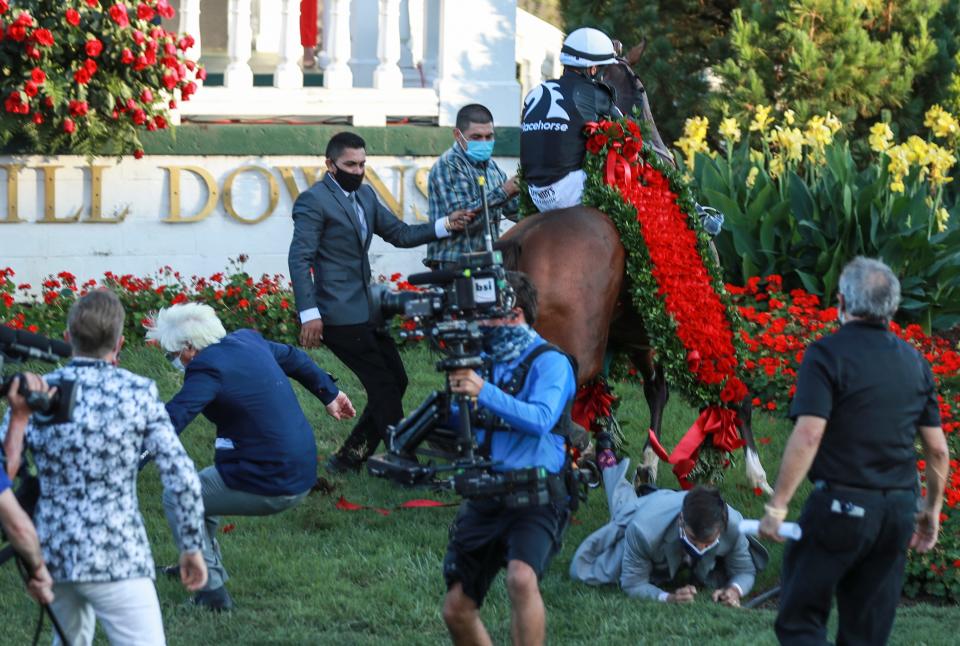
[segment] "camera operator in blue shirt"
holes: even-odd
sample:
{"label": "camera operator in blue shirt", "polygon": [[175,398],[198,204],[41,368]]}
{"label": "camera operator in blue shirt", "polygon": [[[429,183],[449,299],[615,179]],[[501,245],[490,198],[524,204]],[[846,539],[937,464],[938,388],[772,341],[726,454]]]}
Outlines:
{"label": "camera operator in blue shirt", "polygon": [[[454,643],[491,643],[478,611],[497,572],[506,565],[508,590],[512,611],[513,643],[533,644],[544,643],[546,615],[538,583],[558,549],[569,517],[569,498],[564,480],[568,466],[566,438],[555,430],[567,420],[576,385],[575,374],[569,358],[551,346],[530,327],[536,320],[537,298],[535,287],[525,275],[508,271],[507,278],[516,295],[513,318],[489,321],[484,341],[485,353],[492,361],[492,379],[486,380],[470,368],[449,373],[451,392],[475,398],[479,411],[489,413],[483,429],[476,429],[477,442],[500,472],[539,468],[546,471],[551,493],[547,502],[513,509],[502,497],[473,498],[464,501],[453,524],[444,565],[444,575],[448,589],[442,612]],[[521,372],[528,367],[523,384],[516,384],[514,372]]]}

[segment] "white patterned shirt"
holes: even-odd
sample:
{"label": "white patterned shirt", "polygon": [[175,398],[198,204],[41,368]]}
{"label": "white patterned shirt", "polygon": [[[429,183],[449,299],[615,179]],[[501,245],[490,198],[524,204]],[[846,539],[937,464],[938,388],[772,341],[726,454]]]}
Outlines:
{"label": "white patterned shirt", "polygon": [[[155,576],[154,564],[139,507],[136,487],[139,455],[145,449],[154,454],[164,488],[175,496],[181,551],[199,550],[202,545],[203,507],[199,480],[193,464],[176,435],[153,381],[102,361],[75,357],[68,365],[45,376],[48,381],[76,380],[77,396],[71,422],[39,426],[32,417],[26,429],[26,443],[37,466],[41,492],[34,519],[48,569],[56,582],[104,582]],[[0,441],[8,432],[10,414],[8,410],[0,427]]]}

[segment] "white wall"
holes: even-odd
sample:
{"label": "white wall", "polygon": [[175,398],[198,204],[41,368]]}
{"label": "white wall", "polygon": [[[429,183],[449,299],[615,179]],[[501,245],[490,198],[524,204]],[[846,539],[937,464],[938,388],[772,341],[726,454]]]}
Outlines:
{"label": "white wall", "polygon": [[[111,218],[129,208],[125,221],[115,224],[89,222],[92,198],[91,177],[84,157],[67,156],[51,158],[35,157],[20,158],[0,157],[0,164],[22,164],[26,167],[18,174],[16,207],[23,222],[8,223],[10,199],[6,171],[0,171],[0,267],[10,266],[17,272],[16,281],[38,284],[43,276],[67,270],[82,278],[100,278],[105,271],[146,275],[167,264],[185,275],[207,275],[224,269],[229,259],[244,253],[250,256],[246,271],[254,275],[279,273],[287,275],[287,252],[292,232],[291,208],[293,200],[278,168],[291,168],[299,190],[307,188],[302,167],[323,167],[318,157],[147,157],[141,160],[96,160],[96,164],[106,166],[102,173],[102,217]],[[426,173],[436,158],[420,157],[369,157],[367,166],[382,179],[389,200],[400,201],[402,185],[404,221],[413,222],[427,218],[427,200],[417,185],[425,187]],[[224,205],[225,181],[234,170],[247,166],[265,167],[272,176],[277,193],[277,206],[258,224],[242,224],[228,214]],[[162,166],[198,166],[210,172],[218,193],[215,209],[201,222],[165,223],[170,214],[170,173]],[[236,213],[245,218],[255,218],[269,206],[269,182],[254,172],[239,173],[230,192]],[[374,274],[421,272],[425,246],[409,250],[396,249],[376,237],[370,249]],[[209,197],[204,183],[190,172],[181,171],[180,215],[185,218],[197,213]],[[55,176],[55,216],[61,220],[81,210],[77,223],[42,223],[46,207],[43,165],[61,165]],[[496,159],[508,174],[515,172],[517,158]]]}

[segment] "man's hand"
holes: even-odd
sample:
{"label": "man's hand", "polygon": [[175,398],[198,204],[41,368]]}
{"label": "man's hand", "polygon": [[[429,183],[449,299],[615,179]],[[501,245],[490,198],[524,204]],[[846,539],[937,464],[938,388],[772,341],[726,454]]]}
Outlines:
{"label": "man's hand", "polygon": [[[26,398],[19,393],[20,383],[20,376],[14,378],[7,396],[11,407],[11,415],[17,417],[24,419],[29,418],[31,411],[27,404]],[[52,396],[56,392],[55,388],[50,388],[42,378],[35,374],[27,372],[22,374],[26,381],[26,386],[29,391],[42,393]]]}
{"label": "man's hand", "polygon": [[54,595],[52,589],[53,581],[45,565],[41,564],[37,571],[33,573],[27,585],[27,590],[29,595],[40,604],[50,604],[54,599]]}
{"label": "man's hand", "polygon": [[474,398],[478,396],[480,391],[484,384],[484,380],[472,369],[459,369],[449,373],[449,378],[450,388],[453,393],[460,394],[464,394]]}
{"label": "man's hand", "polygon": [[736,586],[731,586],[726,588],[715,590],[712,595],[713,601],[727,606],[736,608],[740,607],[741,594]]}
{"label": "man's hand", "polygon": [[202,588],[207,582],[207,568],[200,550],[194,550],[194,551],[182,553],[179,560],[179,568],[182,585],[189,591],[196,591]]}
{"label": "man's hand", "polygon": [[515,175],[506,180],[502,185],[502,189],[508,197],[512,197],[519,194],[520,190],[519,183],[517,175]]}
{"label": "man's hand", "polygon": [[916,516],[916,526],[915,531],[910,541],[909,547],[922,554],[928,552],[936,545],[938,536],[939,526],[939,510],[935,511],[931,510],[922,510]]}
{"label": "man's hand", "polygon": [[323,320],[318,318],[302,324],[300,335],[300,343],[303,348],[319,348],[323,340]]}
{"label": "man's hand", "polygon": [[678,589],[673,593],[669,594],[667,598],[667,602],[672,603],[690,603],[694,601],[697,591],[693,585],[688,585]]}
{"label": "man's hand", "polygon": [[758,533],[760,537],[769,540],[779,543],[783,543],[785,539],[779,535],[779,529],[783,520],[772,516],[766,512],[760,522]]}
{"label": "man's hand", "polygon": [[354,406],[344,391],[340,391],[334,401],[326,405],[326,409],[329,415],[335,419],[340,420],[353,418],[356,414]]}
{"label": "man's hand", "polygon": [[446,227],[448,231],[462,231],[472,219],[477,212],[474,210],[461,209],[451,212],[447,217]]}

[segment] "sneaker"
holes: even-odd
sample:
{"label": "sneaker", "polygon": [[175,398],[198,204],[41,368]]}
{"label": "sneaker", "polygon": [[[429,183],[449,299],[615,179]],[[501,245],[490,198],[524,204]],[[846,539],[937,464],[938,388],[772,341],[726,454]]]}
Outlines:
{"label": "sneaker", "polygon": [[359,473],[363,464],[358,460],[343,456],[338,453],[334,453],[328,459],[325,465],[325,469],[330,473],[336,475],[351,473]]}
{"label": "sneaker", "polygon": [[224,585],[217,588],[209,590],[202,590],[198,592],[192,597],[191,602],[194,606],[202,607],[213,612],[219,612],[230,611],[234,609],[234,603]]}

